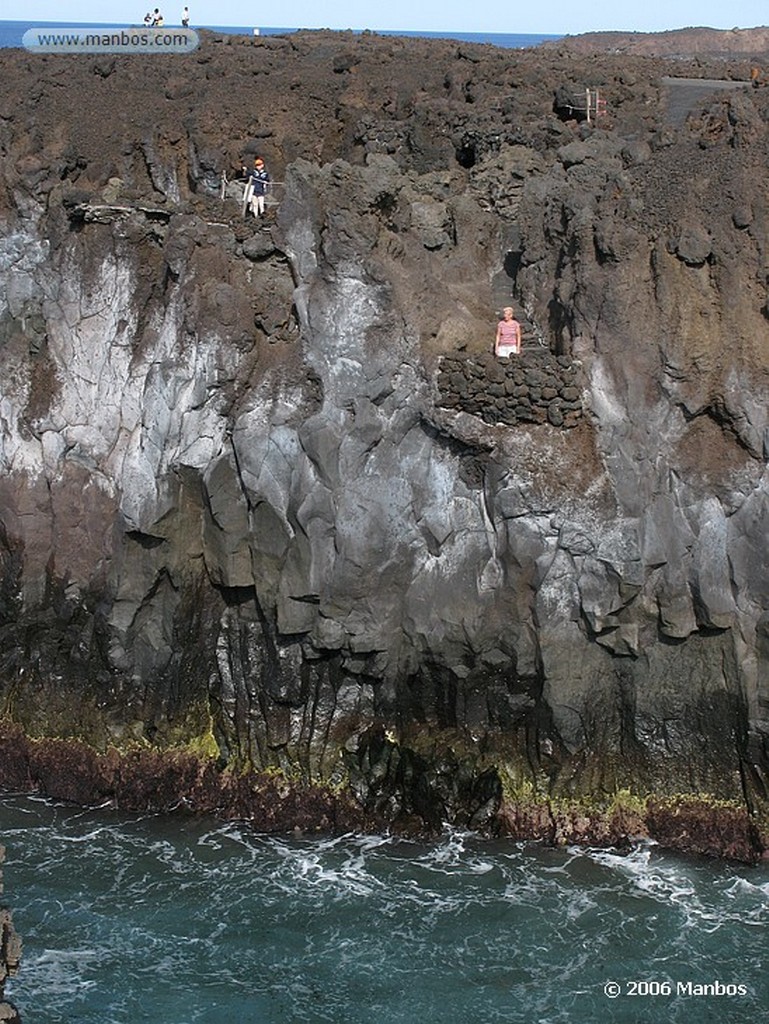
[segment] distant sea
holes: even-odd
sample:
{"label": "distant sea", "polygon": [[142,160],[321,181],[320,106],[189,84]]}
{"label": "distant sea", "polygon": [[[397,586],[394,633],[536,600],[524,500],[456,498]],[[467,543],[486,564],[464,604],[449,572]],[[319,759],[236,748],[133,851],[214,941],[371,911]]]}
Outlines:
{"label": "distant sea", "polygon": [[[493,33],[429,32],[389,30],[377,30],[376,35],[401,36],[441,39],[451,39],[474,43],[484,43],[505,48],[523,48],[535,46],[545,41],[563,37],[558,35]],[[31,28],[50,29],[80,27],[78,22],[22,21],[0,21],[0,48],[21,47],[24,32]],[[255,26],[243,27],[198,25],[192,24],[191,28],[204,28],[221,33],[252,36]],[[298,31],[298,28],[278,27],[265,28],[259,27],[260,35],[281,35]],[[83,27],[108,29],[126,27],[124,23],[89,23]],[[165,27],[174,27],[169,24]]]}

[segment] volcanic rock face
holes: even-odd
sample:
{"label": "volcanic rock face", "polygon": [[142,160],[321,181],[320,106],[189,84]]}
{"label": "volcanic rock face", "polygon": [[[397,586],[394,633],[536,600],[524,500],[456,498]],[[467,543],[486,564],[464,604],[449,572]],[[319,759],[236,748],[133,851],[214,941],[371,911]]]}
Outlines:
{"label": "volcanic rock face", "polygon": [[[680,128],[665,122],[664,75],[749,77],[739,58],[720,67],[638,58],[576,58],[458,44],[313,33],[248,41],[207,37],[197,58],[40,58],[4,51],[0,265],[0,603],[0,681],[7,715],[31,736],[82,739],[98,750],[190,743],[228,768],[282,769],[290,776],[349,789],[370,814],[491,825],[516,799],[701,794],[742,807],[749,846],[766,807],[769,674],[766,469],[769,344],[766,271],[769,211],[763,189],[769,103],[762,89],[714,94]],[[500,307],[511,302],[565,373],[572,418],[530,423],[446,400],[447,367],[489,365],[489,407],[499,369],[487,360]],[[266,222],[242,221],[237,199],[219,199],[220,172],[254,151],[264,155],[275,184]],[[559,85],[602,88],[609,111],[597,124],[564,123],[552,110]]]}
{"label": "volcanic rock face", "polygon": [[[17,973],[21,957],[22,942],[20,938],[15,931],[10,910],[5,907],[0,907],[0,1019],[11,1024],[20,1024],[21,1019],[15,1006],[4,998],[6,980]],[[5,848],[0,845],[0,866],[4,862],[5,855]],[[0,891],[2,891],[2,868],[0,867]]]}

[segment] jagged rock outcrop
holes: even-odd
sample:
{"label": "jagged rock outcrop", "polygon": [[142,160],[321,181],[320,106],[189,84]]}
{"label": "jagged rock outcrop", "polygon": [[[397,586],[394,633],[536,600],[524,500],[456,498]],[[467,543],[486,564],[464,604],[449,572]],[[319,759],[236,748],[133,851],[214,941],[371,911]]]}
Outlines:
{"label": "jagged rock outcrop", "polygon": [[[11,912],[7,907],[0,907],[0,1020],[14,1024],[20,1024],[21,1018],[14,1004],[4,998],[6,980],[17,973],[21,959],[22,941],[14,929]],[[2,864],[5,858],[5,848],[0,845],[0,893],[2,889]]]}
{"label": "jagged rock outcrop", "polygon": [[[768,759],[766,473],[769,342],[766,289],[767,205],[760,184],[767,154],[769,103],[761,89],[714,95],[680,129],[665,120],[663,75],[702,75],[699,64],[605,57],[564,65],[560,55],[330,33],[242,41],[208,37],[191,66],[176,62],[173,80],[155,59],[119,57],[109,64],[3,53],[13,94],[0,110],[3,181],[0,242],[0,556],[0,677],[6,717],[31,736],[87,742],[102,795],[122,793],[118,750],[189,748],[233,786],[227,769],[276,772],[352,795],[369,819],[430,824],[448,820],[558,838],[596,835],[562,807],[584,797],[615,811],[618,791],[658,802],[631,827],[671,838],[680,796],[707,798],[730,815],[728,839],[714,841],[688,803],[684,847],[755,857],[764,844]],[[491,348],[499,295],[512,297],[561,366],[579,362],[581,423],[499,423],[440,403],[440,358],[479,360]],[[276,182],[266,224],[241,220],[237,201],[219,199],[219,172],[255,150],[263,153]],[[553,110],[556,87],[600,80],[609,110],[596,126],[562,121]],[[57,124],[58,89],[68,99],[94,91],[111,116]],[[33,745],[13,760],[5,743],[5,772],[41,785],[43,757]],[[251,112],[252,79],[258,80],[260,123]],[[46,98],[31,121],[24,97]]]}

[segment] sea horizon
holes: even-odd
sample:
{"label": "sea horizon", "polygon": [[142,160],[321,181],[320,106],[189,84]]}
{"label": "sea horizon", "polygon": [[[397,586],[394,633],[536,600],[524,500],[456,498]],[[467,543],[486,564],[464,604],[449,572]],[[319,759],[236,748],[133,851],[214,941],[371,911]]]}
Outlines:
{"label": "sea horizon", "polygon": [[[494,45],[498,47],[516,49],[532,47],[544,42],[564,38],[564,34],[500,33],[483,33],[444,31],[422,31],[391,29],[386,30],[361,28],[335,29],[308,29],[300,27],[226,26],[193,24],[189,27],[198,30],[203,30],[226,34],[252,36],[256,33],[266,36],[291,34],[300,31],[333,31],[341,33],[350,32],[356,35],[370,35],[436,39],[450,39],[463,42]],[[27,29],[66,28],[84,28],[107,29],[131,27],[143,27],[143,23],[109,22],[48,21],[24,21],[0,19],[0,48],[21,48],[23,34]],[[167,21],[164,28],[180,27],[175,22]]]}

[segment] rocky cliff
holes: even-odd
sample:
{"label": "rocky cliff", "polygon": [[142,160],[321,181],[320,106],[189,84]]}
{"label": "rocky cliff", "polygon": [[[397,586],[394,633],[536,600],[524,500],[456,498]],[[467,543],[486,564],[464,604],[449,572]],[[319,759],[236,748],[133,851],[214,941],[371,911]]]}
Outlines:
{"label": "rocky cliff", "polygon": [[[21,1018],[14,1004],[5,999],[5,987],[7,979],[17,974],[21,957],[22,943],[20,938],[15,931],[10,910],[6,907],[0,907],[0,1019],[8,1024],[21,1024]],[[5,848],[0,845],[0,893],[2,889],[2,865],[5,858]]]}
{"label": "rocky cliff", "polygon": [[[0,751],[3,781],[79,800],[112,799],[126,807],[189,805],[252,817],[259,827],[377,825],[436,828],[442,820],[520,835],[592,841],[645,833],[682,848],[753,858],[767,845],[769,642],[767,419],[769,208],[763,184],[768,148],[769,92],[744,86],[698,98],[682,126],[667,118],[667,76],[748,80],[749,61],[594,56],[320,32],[252,39],[207,36],[193,57],[39,57],[2,51],[0,221],[0,679],[5,725]],[[237,194],[221,200],[221,172],[260,152],[275,182],[264,221],[242,220]],[[487,359],[503,304],[513,304],[526,324],[526,351],[518,368]],[[599,90],[607,110],[588,122],[579,107],[586,88]]]}

